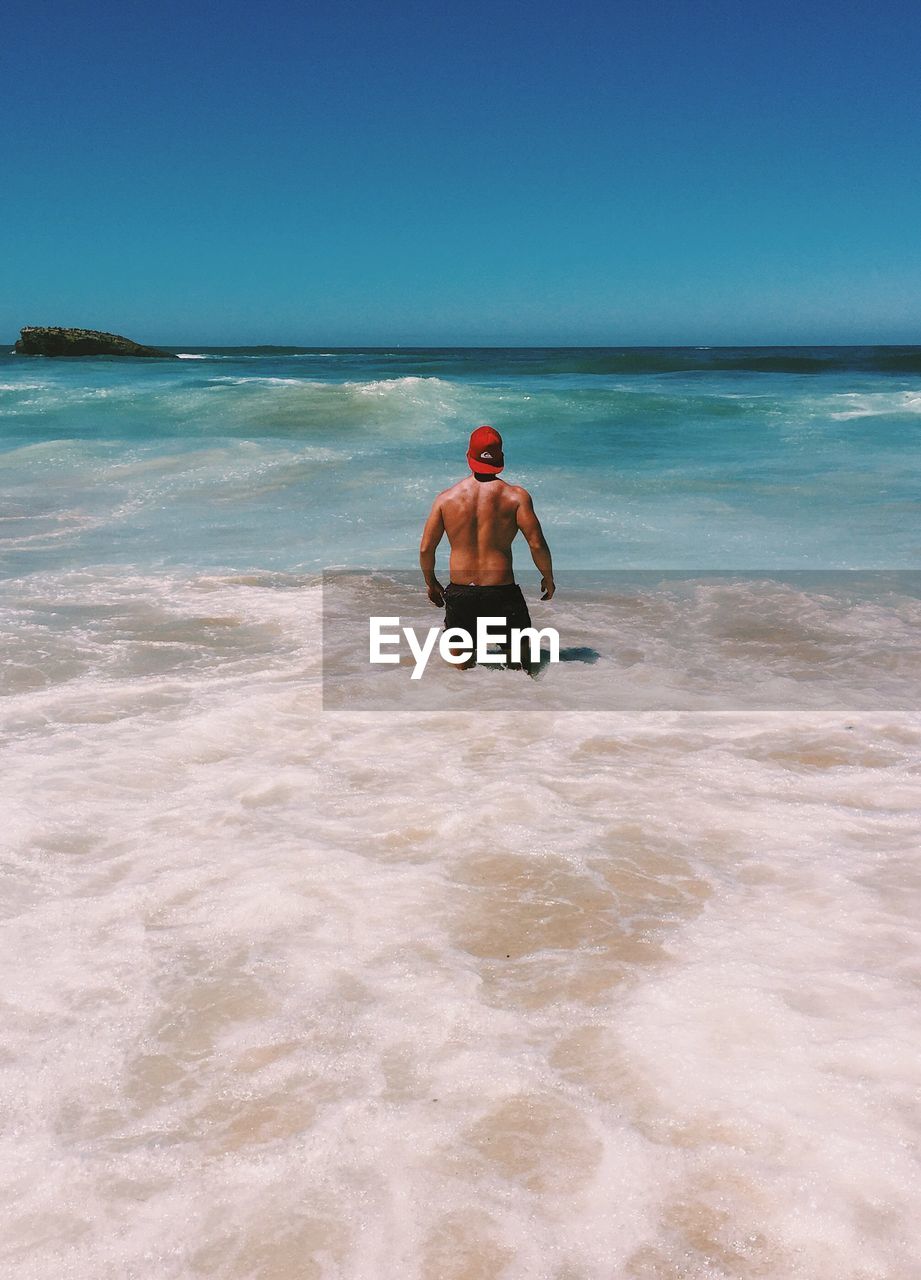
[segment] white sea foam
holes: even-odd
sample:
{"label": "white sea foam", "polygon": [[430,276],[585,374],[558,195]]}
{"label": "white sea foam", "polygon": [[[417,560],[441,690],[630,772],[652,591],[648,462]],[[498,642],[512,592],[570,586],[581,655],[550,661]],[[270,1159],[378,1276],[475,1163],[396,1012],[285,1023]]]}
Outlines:
{"label": "white sea foam", "polygon": [[[286,377],[295,366],[248,356],[257,378],[219,384],[184,366],[41,365],[49,384],[25,389],[4,457],[4,532],[13,541],[2,603],[3,842],[0,1184],[6,1209],[2,1258],[12,1279],[317,1280],[613,1280],[906,1280],[917,1272],[918,918],[919,602],[895,577],[877,591],[742,579],[591,593],[565,572],[572,563],[911,563],[916,540],[907,421],[842,426],[828,415],[863,405],[886,383],[725,381],[476,381],[378,376],[389,366],[369,360],[349,383]],[[533,682],[513,673],[430,669],[431,710],[406,709],[407,671],[357,672],[335,626],[327,630],[327,705],[321,699],[320,596],[338,608],[309,566],[407,561],[432,494],[457,474],[470,425],[496,414],[551,534],[561,573],[557,600],[532,612],[559,625],[568,659]],[[351,626],[373,605],[431,624],[437,613],[392,573],[364,575],[341,605]]]}
{"label": "white sea foam", "polygon": [[331,384],[318,383],[306,378],[297,378],[276,376],[254,375],[216,375],[209,378],[209,383],[215,386],[268,387],[279,386],[314,387],[326,387]]}
{"label": "white sea foam", "polygon": [[[180,575],[84,570],[34,575],[10,586],[7,642],[15,672],[4,715],[5,881],[0,1091],[9,1122],[0,1138],[7,1269],[17,1278],[124,1276],[508,1277],[512,1280],[662,1276],[851,1280],[911,1276],[921,1244],[915,1209],[920,1016],[914,987],[921,887],[915,864],[921,724],[914,714],[773,711],[770,715],[573,711],[569,686],[605,685],[617,664],[561,664],[534,684],[512,672],[451,673],[452,709],[417,717],[320,708],[319,585],[290,574]],[[634,617],[635,638],[662,633],[651,606]],[[665,627],[652,676],[665,680],[672,636]],[[849,625],[877,645],[883,630],[870,616]],[[779,632],[773,661],[802,638]],[[584,607],[561,596],[561,618]]]}
{"label": "white sea foam", "polygon": [[828,416],[836,420],[844,420],[893,415],[906,415],[915,416],[921,414],[921,394],[913,391],[888,392],[871,393],[848,393],[837,395],[834,399],[836,405],[841,404],[843,408],[832,407]]}
{"label": "white sea foam", "polygon": [[413,392],[423,391],[428,389],[453,387],[454,385],[441,378],[412,375],[408,376],[385,378],[364,382],[348,382],[344,385],[354,387],[363,394],[370,395],[381,395],[402,394],[408,391]]}

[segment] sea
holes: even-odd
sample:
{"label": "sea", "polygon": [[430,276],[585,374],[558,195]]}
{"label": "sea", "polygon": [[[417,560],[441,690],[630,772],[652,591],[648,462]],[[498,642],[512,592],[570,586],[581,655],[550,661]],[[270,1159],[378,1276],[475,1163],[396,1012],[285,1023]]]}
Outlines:
{"label": "sea", "polygon": [[[921,647],[921,347],[426,349],[182,348],[179,361],[0,357],[2,724],[0,1147],[3,1273],[18,1280],[913,1280],[921,1276],[921,1000]],[[536,623],[559,628],[563,659],[529,676],[483,664],[462,674],[437,661],[414,683],[406,663],[372,668],[366,658],[370,613],[439,624],[416,569],[419,534],[434,495],[464,475],[468,432],[488,422],[504,435],[507,479],[530,490],[554,556],[557,596],[544,603],[523,543],[515,563]]]}

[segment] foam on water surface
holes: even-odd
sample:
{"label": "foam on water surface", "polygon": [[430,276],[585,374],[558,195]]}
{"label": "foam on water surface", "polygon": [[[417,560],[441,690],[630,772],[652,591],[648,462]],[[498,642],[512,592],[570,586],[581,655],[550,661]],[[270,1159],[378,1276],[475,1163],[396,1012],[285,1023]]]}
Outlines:
{"label": "foam on water surface", "polygon": [[919,879],[914,868],[921,727],[913,715],[600,713],[535,702],[530,683],[512,673],[473,673],[450,711],[409,718],[320,708],[319,585],[270,575],[180,578],[112,573],[22,580],[17,604],[44,636],[43,686],[16,685],[6,702],[3,1092],[9,1127],[1,1166],[14,1211],[5,1247],[14,1275],[319,1276],[903,1276],[913,1266],[918,1010],[915,994]]}
{"label": "foam on water surface", "polygon": [[[790,564],[825,567],[913,566],[911,414],[831,422],[841,397],[886,391],[783,374],[768,387],[696,381],[682,444],[679,385],[642,387],[636,416],[602,390],[505,379],[453,380],[444,354],[402,371],[343,355],[343,388],[264,384],[208,390],[192,372],[42,367],[56,399],[6,421],[9,576],[3,586],[3,841],[0,1192],[4,1200],[3,1268],[17,1280],[217,1277],[221,1280],[612,1280],[905,1280],[917,1274],[918,1111],[921,721],[905,692],[917,687],[917,599],[901,576],[873,591],[780,576],[592,586],[571,574],[588,529],[598,534],[600,568],[631,546],[635,562],[723,567],[734,555],[785,546]],[[421,516],[468,424],[506,405],[561,554],[556,616],[567,644],[585,656],[540,674],[434,671],[435,706],[406,711],[399,672],[357,676],[344,649],[327,652],[326,680],[353,685],[351,706],[324,707],[320,634],[323,566],[409,563]],[[372,600],[425,612],[398,578],[370,574],[338,606],[356,625]],[[297,378],[280,358],[251,356],[257,378]],[[774,701],[747,706],[754,672]],[[838,513],[829,477],[859,499]],[[728,412],[695,415],[703,397]],[[296,414],[321,404],[308,431]]]}

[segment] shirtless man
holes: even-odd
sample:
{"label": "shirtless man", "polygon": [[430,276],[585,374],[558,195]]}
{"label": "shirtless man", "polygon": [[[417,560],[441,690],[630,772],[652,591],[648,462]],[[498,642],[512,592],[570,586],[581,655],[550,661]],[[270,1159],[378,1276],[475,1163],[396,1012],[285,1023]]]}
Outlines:
{"label": "shirtless man", "polygon": [[[504,466],[501,435],[490,426],[479,426],[471,435],[467,458],[472,473],[436,497],[425,525],[420,545],[420,563],[431,603],[445,607],[445,628],[460,627],[475,636],[478,617],[505,617],[508,629],[532,626],[524,596],[514,580],[511,545],[519,531],[523,532],[541,579],[541,600],[550,600],[555,592],[551,556],[528,491],[497,478]],[[435,574],[435,552],[445,532],[450,543],[449,584],[443,589]],[[463,667],[473,666],[473,657]],[[530,664],[525,667],[536,665],[536,654]]]}

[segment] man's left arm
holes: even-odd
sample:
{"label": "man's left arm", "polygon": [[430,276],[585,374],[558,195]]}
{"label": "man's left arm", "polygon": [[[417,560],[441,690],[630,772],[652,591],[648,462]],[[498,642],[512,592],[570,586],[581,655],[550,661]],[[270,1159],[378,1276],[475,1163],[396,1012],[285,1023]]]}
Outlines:
{"label": "man's left arm", "polygon": [[517,513],[517,521],[518,527],[524,535],[528,543],[534,563],[541,575],[541,600],[548,601],[552,598],[555,592],[551,554],[539,521],[534,510],[530,494],[522,488]]}
{"label": "man's left arm", "polygon": [[444,603],[443,589],[435,576],[435,568],[436,550],[445,532],[439,497],[435,499],[424,528],[420,546],[420,565],[426,584],[428,599],[438,607],[442,607]]}

